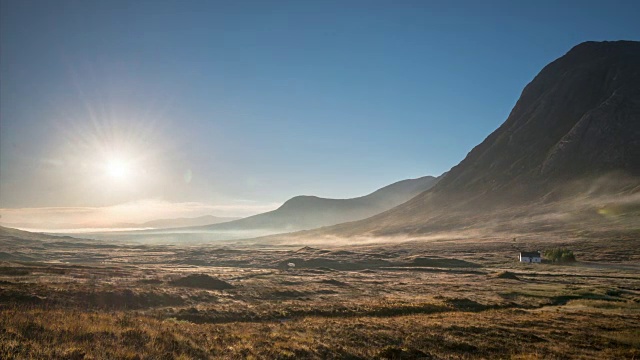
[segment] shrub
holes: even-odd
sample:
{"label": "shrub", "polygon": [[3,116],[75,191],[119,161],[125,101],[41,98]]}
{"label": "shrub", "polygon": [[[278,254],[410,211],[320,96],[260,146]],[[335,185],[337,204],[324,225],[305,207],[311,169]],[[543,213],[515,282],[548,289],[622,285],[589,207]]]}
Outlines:
{"label": "shrub", "polygon": [[555,248],[553,249],[545,250],[543,254],[546,259],[553,262],[575,262],[576,260],[575,256],[572,251],[566,248]]}
{"label": "shrub", "polygon": [[231,289],[235,287],[224,281],[210,276],[205,274],[192,274],[185,277],[175,280],[171,281],[171,285],[177,286],[197,288],[212,290],[220,290]]}

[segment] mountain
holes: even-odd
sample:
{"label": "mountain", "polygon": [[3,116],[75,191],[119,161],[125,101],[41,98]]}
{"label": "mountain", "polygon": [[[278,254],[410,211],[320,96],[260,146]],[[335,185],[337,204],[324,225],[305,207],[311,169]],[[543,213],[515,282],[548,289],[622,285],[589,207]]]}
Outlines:
{"label": "mountain", "polygon": [[0,225],[10,228],[23,229],[41,229],[36,231],[43,231],[60,232],[64,231],[82,229],[87,232],[96,231],[104,231],[108,229],[115,231],[126,229],[153,228],[161,228],[166,229],[183,227],[208,225],[222,223],[239,219],[234,217],[218,217],[209,215],[190,218],[181,218],[159,219],[149,221],[141,223],[104,223],[100,224],[92,223],[49,223],[40,221],[31,223],[22,222],[18,223],[0,222]]}
{"label": "mountain", "polygon": [[187,218],[160,219],[153,220],[138,224],[131,224],[135,226],[129,226],[127,227],[160,228],[174,228],[209,225],[227,222],[239,219],[238,218],[226,217],[218,217],[210,215],[199,216],[201,217]]}
{"label": "mountain", "polygon": [[11,240],[43,240],[60,239],[61,237],[50,235],[38,233],[30,232],[4,226],[0,226],[0,239],[8,238]]}
{"label": "mountain", "polygon": [[523,91],[507,120],[483,142],[471,151],[461,163],[452,169],[437,190],[454,189],[474,190],[497,189],[515,184],[547,183],[551,181],[586,177],[616,170],[622,170],[634,175],[640,175],[640,55],[640,42],[621,41],[617,42],[586,42],[575,47],[565,55],[545,67]]}
{"label": "mountain", "polygon": [[577,45],[566,54],[548,65],[526,86],[506,121],[468,154],[465,159],[449,171],[436,186],[405,203],[386,212],[361,221],[338,225],[320,230],[290,235],[294,237],[343,236],[422,235],[440,231],[463,231],[486,228],[514,231],[539,231],[550,228],[578,229],[580,225],[602,224],[638,227],[637,220],[629,216],[610,217],[607,207],[617,209],[616,214],[637,214],[640,206],[640,42],[616,41],[612,42],[587,42]]}
{"label": "mountain", "polygon": [[420,178],[400,181],[382,188],[366,196],[348,199],[331,199],[312,196],[297,196],[288,200],[276,210],[232,221],[212,225],[138,230],[132,229],[91,232],[82,233],[83,237],[99,240],[118,241],[129,241],[150,243],[159,242],[184,242],[195,243],[225,240],[232,240],[252,238],[316,228],[351,221],[361,220],[394,207],[429,189],[439,181],[440,177],[425,176]]}
{"label": "mountain", "polygon": [[[82,243],[91,242],[92,240],[71,237],[69,236],[58,236],[41,233],[25,231],[4,226],[0,226],[0,250],[3,253],[16,251],[19,248],[26,246],[38,245],[39,246],[43,244],[56,245],[63,241],[69,243]],[[42,250],[41,246],[40,248],[35,248],[35,250]],[[5,260],[1,255],[0,260]]]}
{"label": "mountain", "polygon": [[256,234],[286,232],[316,228],[351,221],[363,219],[394,207],[431,188],[440,179],[430,176],[400,181],[382,188],[366,196],[348,199],[331,199],[312,196],[297,196],[287,201],[276,210],[225,223],[199,227],[194,227],[182,230],[193,232],[202,231],[210,233],[249,232]]}

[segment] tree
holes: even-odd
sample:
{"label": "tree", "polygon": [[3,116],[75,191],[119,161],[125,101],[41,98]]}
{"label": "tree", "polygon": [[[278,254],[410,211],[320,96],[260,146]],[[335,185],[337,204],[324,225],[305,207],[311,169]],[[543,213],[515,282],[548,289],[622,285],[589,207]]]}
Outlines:
{"label": "tree", "polygon": [[543,254],[546,259],[553,262],[575,262],[576,260],[575,256],[572,251],[566,248],[552,248],[554,249],[545,250]]}

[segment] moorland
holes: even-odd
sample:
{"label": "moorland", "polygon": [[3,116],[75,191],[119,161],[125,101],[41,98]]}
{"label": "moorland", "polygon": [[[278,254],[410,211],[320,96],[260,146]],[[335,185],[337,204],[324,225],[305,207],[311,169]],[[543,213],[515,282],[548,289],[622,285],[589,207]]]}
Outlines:
{"label": "moorland", "polygon": [[[579,237],[558,238],[551,234],[513,238],[499,237],[430,240],[408,239],[401,241],[345,245],[329,244],[315,246],[224,243],[191,245],[115,243],[30,233],[3,228],[1,233],[0,296],[0,358],[119,359],[188,359],[227,358],[442,359],[499,358],[523,359],[604,358],[632,359],[640,356],[640,265],[637,252],[628,250],[640,247],[639,232],[612,234],[583,234]],[[547,249],[560,245],[573,249],[578,261],[570,264],[525,264],[517,262],[519,249]]]}

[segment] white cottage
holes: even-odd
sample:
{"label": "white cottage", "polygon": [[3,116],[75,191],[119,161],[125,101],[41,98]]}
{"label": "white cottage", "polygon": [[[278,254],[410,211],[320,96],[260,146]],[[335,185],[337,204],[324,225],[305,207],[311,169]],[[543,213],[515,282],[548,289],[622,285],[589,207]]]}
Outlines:
{"label": "white cottage", "polygon": [[542,260],[540,252],[536,251],[532,252],[520,252],[520,262],[529,263],[541,263]]}

